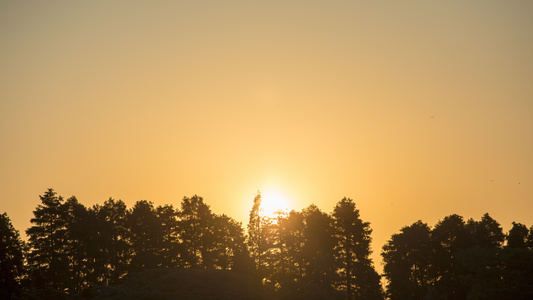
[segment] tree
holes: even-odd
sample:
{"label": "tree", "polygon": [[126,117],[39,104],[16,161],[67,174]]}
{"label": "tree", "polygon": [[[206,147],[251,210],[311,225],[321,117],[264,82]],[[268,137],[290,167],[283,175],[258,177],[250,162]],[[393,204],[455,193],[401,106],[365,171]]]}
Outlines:
{"label": "tree", "polygon": [[524,225],[520,223],[518,223],[512,222],[513,227],[511,228],[507,237],[506,236],[507,242],[507,247],[512,248],[523,248],[527,247],[527,241],[529,232],[528,228]]}
{"label": "tree", "polygon": [[202,197],[195,195],[190,198],[184,197],[181,203],[181,210],[179,213],[179,220],[180,240],[183,245],[182,264],[185,268],[213,268],[214,264],[215,256],[212,252],[214,243],[213,222],[213,215],[208,205],[205,204]]}
{"label": "tree", "polygon": [[23,260],[23,256],[24,244],[20,238],[19,232],[14,228],[6,212],[0,215],[0,299],[10,299],[20,295],[21,291],[20,281],[24,271]]}
{"label": "tree", "polygon": [[66,213],[62,205],[64,201],[62,197],[57,195],[51,188],[44,195],[40,196],[41,202],[33,212],[34,216],[31,220],[32,226],[26,232],[28,236],[30,251],[27,258],[29,271],[29,276],[31,283],[34,288],[41,289],[48,287],[61,291],[67,289],[69,269],[69,260],[65,242],[68,239],[66,227]]}
{"label": "tree", "polygon": [[66,233],[66,238],[63,242],[65,247],[64,251],[68,258],[68,277],[65,283],[67,291],[71,294],[76,294],[91,287],[95,284],[96,279],[92,277],[94,274],[92,268],[95,266],[91,264],[94,255],[97,255],[97,250],[92,248],[97,232],[94,230],[95,220],[90,212],[73,196],[68,199],[62,206],[64,213],[64,217]]}
{"label": "tree", "polygon": [[163,247],[161,252],[168,267],[177,267],[179,263],[178,259],[180,250],[179,239],[177,212],[174,209],[172,205],[166,205],[162,206],[157,206],[156,213],[162,225],[163,235],[163,241],[162,239]]}
{"label": "tree", "polygon": [[247,242],[249,249],[250,254],[252,259],[257,273],[261,278],[262,274],[262,261],[263,243],[262,228],[263,222],[261,204],[261,194],[262,193],[258,192],[253,201],[253,205],[249,214],[248,233],[248,238]]}
{"label": "tree", "polygon": [[214,233],[215,244],[212,251],[214,258],[214,264],[217,269],[234,270],[239,271],[242,273],[248,273],[250,266],[248,261],[249,257],[245,242],[245,238],[241,223],[223,214],[223,215],[214,215],[212,229]]}
{"label": "tree", "polygon": [[301,252],[303,260],[303,280],[310,284],[318,286],[323,289],[331,289],[333,285],[335,276],[334,261],[335,257],[334,252],[335,242],[333,228],[333,220],[329,215],[321,211],[317,206],[313,204],[303,210],[304,221],[305,227],[303,231],[303,244]]}
{"label": "tree", "polygon": [[500,251],[498,259],[498,281],[491,281],[493,292],[497,297],[492,297],[495,299],[513,300],[517,299],[524,300],[528,300],[533,298],[533,251],[532,251],[526,247],[506,247]]}
{"label": "tree", "polygon": [[471,247],[473,243],[462,217],[458,215],[454,214],[444,218],[436,224],[431,233],[432,241],[434,249],[434,257],[432,265],[432,276],[437,279],[434,285],[438,291],[448,299],[466,299],[469,288],[465,279],[466,271],[459,258],[459,253],[463,250]]}
{"label": "tree", "polygon": [[282,280],[282,285],[290,285],[302,280],[303,276],[303,264],[304,266],[303,258],[301,254],[302,248],[304,244],[304,228],[305,230],[304,217],[302,212],[291,211],[285,218],[281,218],[278,222],[281,234],[283,235],[283,263],[285,269]]}
{"label": "tree", "polygon": [[370,249],[371,235],[371,231],[369,222],[364,222],[360,219],[359,210],[357,209],[353,200],[345,197],[336,204],[333,214],[334,224],[334,231],[336,242],[335,248],[336,252],[335,259],[338,277],[337,284],[338,288],[347,292],[347,299],[351,299],[363,297],[366,299],[382,299],[379,275],[374,270],[371,259],[368,257],[371,253]]}
{"label": "tree", "polygon": [[277,212],[277,217],[264,216],[263,213],[261,194],[259,191],[254,200],[250,215],[248,227],[248,246],[252,261],[255,267],[255,273],[259,281],[272,290],[278,289],[287,281],[288,269],[288,256],[286,246],[287,238],[289,233],[284,229],[285,215],[282,211]]}
{"label": "tree", "polygon": [[153,203],[145,200],[141,200],[136,202],[129,215],[127,221],[127,226],[129,230],[128,235],[128,240],[132,251],[132,255],[129,267],[129,271],[139,271],[145,268],[151,268],[169,265],[162,252],[164,248],[163,239],[164,241],[164,234],[163,225],[154,208]]}
{"label": "tree", "polygon": [[466,229],[469,242],[468,246],[459,250],[454,254],[462,272],[456,276],[461,280],[468,297],[477,297],[482,299],[493,298],[499,298],[491,289],[498,285],[499,273],[498,256],[505,239],[505,235],[499,223],[493,219],[487,213],[482,216],[481,221],[476,221],[469,219],[466,224]]}
{"label": "tree", "polygon": [[94,250],[98,251],[99,255],[94,257],[94,265],[93,272],[99,274],[99,282],[106,284],[116,284],[122,281],[125,277],[130,259],[131,255],[130,246],[127,240],[128,236],[127,220],[129,219],[129,212],[125,203],[121,200],[115,200],[110,198],[101,205],[96,205],[92,208],[98,221],[93,225],[98,234],[97,235],[98,240],[93,243]]}
{"label": "tree", "polygon": [[430,271],[432,255],[432,248],[430,240],[430,229],[428,225],[419,220],[411,225],[401,229],[399,234],[394,234],[388,242],[384,245],[382,254],[384,262],[384,277],[388,280],[387,289],[388,296],[391,300],[400,299],[422,299],[431,293],[430,289],[432,288],[433,280],[430,275]]}
{"label": "tree", "polygon": [[505,235],[500,225],[497,221],[490,217],[489,213],[485,213],[482,217],[480,221],[474,221],[473,219],[469,219],[466,225],[466,228],[470,236],[470,240],[471,246],[478,246],[484,248],[498,248],[502,246],[505,239]]}

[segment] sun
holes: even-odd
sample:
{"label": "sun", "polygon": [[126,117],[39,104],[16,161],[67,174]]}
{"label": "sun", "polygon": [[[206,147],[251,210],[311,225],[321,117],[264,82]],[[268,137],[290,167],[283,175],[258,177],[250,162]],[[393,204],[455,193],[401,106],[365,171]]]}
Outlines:
{"label": "sun", "polygon": [[289,211],[289,204],[286,199],[283,195],[279,193],[266,191],[261,193],[261,204],[262,212],[263,216],[272,218],[276,218],[276,212],[283,211]]}

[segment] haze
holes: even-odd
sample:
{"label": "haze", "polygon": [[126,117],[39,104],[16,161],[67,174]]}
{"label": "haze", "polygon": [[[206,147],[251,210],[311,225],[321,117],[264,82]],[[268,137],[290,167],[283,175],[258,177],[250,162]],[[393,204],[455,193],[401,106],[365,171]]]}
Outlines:
{"label": "haze", "polygon": [[216,213],[224,213],[246,224],[256,190],[281,195],[296,211],[313,203],[328,213],[343,196],[354,198],[363,220],[371,222],[375,265],[380,268],[379,248],[399,229],[419,219],[431,224],[451,213],[478,220],[486,211],[508,231],[512,221],[533,225],[533,1],[376,2],[372,1],[195,1],[191,3],[177,1],[1,1],[0,6],[0,212],[6,211],[17,229],[24,233],[41,194],[51,187],[66,198],[74,194],[86,207],[112,198],[124,200],[129,206],[141,199],[177,205],[183,196],[201,195]]}

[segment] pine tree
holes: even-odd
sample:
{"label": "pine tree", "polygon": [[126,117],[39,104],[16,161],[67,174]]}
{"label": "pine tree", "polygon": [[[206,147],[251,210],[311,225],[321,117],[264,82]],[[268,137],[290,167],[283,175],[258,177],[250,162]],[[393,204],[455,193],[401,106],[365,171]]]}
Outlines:
{"label": "pine tree", "polygon": [[93,246],[95,230],[94,229],[94,219],[90,218],[90,212],[74,197],[70,197],[66,202],[61,205],[64,212],[66,235],[64,242],[64,249],[68,259],[68,266],[69,270],[67,274],[68,278],[65,283],[66,287],[70,294],[80,293],[82,290],[87,289],[94,284],[94,279],[90,278],[92,274],[91,265],[92,257],[97,252],[89,250]]}
{"label": "pine tree", "polygon": [[181,209],[179,213],[179,235],[184,251],[181,256],[181,264],[187,268],[210,268],[214,267],[214,254],[212,253],[214,242],[214,234],[212,229],[213,219],[213,215],[208,205],[205,204],[202,197],[195,195],[192,198],[184,197],[181,203]]}
{"label": "pine tree", "polygon": [[371,260],[369,257],[371,253],[370,246],[372,231],[368,222],[363,222],[353,200],[345,197],[337,203],[334,209],[333,216],[334,221],[336,258],[337,273],[339,277],[336,285],[341,289],[346,290],[348,300],[361,298],[368,299],[382,299],[379,275],[375,271]]}
{"label": "pine tree", "polygon": [[145,268],[151,268],[168,265],[162,252],[164,248],[164,234],[163,225],[154,208],[153,203],[145,200],[141,200],[136,202],[128,216],[126,224],[128,229],[128,233],[127,237],[132,251],[132,256],[129,265],[129,271],[139,271]]}
{"label": "pine tree", "polygon": [[34,288],[42,289],[48,287],[61,291],[65,291],[68,286],[69,262],[68,252],[65,242],[68,239],[66,225],[66,213],[62,205],[64,201],[62,197],[57,195],[51,188],[44,195],[40,197],[41,202],[33,212],[34,216],[31,220],[32,226],[26,232],[28,236],[30,251],[27,258],[28,264],[30,281]]}
{"label": "pine tree", "polygon": [[124,279],[127,272],[127,267],[131,258],[131,253],[130,246],[127,240],[128,233],[127,222],[129,218],[129,212],[125,203],[121,200],[115,200],[110,198],[101,205],[95,205],[93,209],[97,219],[97,221],[94,226],[98,233],[97,238],[93,246],[99,254],[95,258],[93,271],[99,274],[99,282],[106,284],[114,284],[119,283]]}
{"label": "pine tree", "polygon": [[20,280],[24,272],[23,259],[23,255],[24,243],[21,241],[19,233],[13,226],[6,212],[0,215],[0,299],[11,299],[20,296],[21,290]]}
{"label": "pine tree", "polygon": [[262,222],[261,198],[261,194],[262,193],[258,192],[253,201],[252,209],[249,214],[248,233],[248,239],[247,241],[249,249],[250,254],[253,261],[256,272],[260,277],[262,272],[262,253],[263,249],[262,240]]}

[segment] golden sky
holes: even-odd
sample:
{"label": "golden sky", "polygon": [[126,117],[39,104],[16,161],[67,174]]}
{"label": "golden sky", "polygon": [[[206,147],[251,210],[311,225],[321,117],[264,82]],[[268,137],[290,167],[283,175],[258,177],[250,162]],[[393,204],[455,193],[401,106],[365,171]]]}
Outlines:
{"label": "golden sky", "polygon": [[76,195],[85,206],[102,203],[110,197],[124,200],[129,206],[141,199],[178,206],[182,196],[202,195],[215,213],[224,213],[246,224],[256,190],[280,195],[297,211],[313,203],[328,213],[343,196],[354,198],[364,220],[371,222],[376,255],[390,235],[419,219],[432,224],[453,212],[477,220],[486,211],[508,230],[512,221],[533,225],[533,1],[526,1],[250,1],[0,1],[0,212],[6,211],[19,231],[24,232],[41,195],[49,186],[65,197]]}

